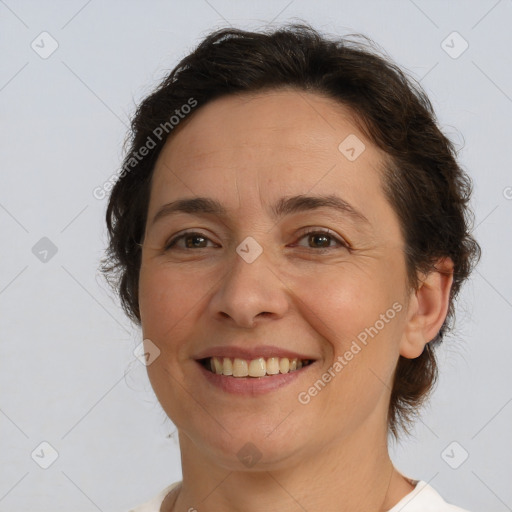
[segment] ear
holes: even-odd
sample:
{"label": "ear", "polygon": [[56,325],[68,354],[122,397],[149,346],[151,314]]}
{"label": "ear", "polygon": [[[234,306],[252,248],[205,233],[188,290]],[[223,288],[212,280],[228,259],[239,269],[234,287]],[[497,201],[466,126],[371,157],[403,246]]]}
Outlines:
{"label": "ear", "polygon": [[448,311],[450,292],[453,281],[453,261],[449,258],[442,258],[436,262],[435,269],[428,274],[420,274],[420,288],[412,292],[407,313],[407,321],[400,345],[400,355],[406,358],[412,359],[420,356],[428,342],[435,338],[444,322]]}

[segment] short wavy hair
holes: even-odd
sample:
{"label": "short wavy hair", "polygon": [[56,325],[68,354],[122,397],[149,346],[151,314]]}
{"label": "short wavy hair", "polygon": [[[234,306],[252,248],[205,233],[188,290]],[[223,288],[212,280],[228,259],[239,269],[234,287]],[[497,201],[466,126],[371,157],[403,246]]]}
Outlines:
{"label": "short wavy hair", "polygon": [[[432,105],[419,83],[403,71],[369,38],[361,34],[332,38],[322,35],[305,23],[294,23],[259,32],[229,28],[213,31],[166,76],[156,89],[141,102],[133,117],[125,146],[130,145],[119,176],[112,189],[106,213],[109,243],[101,269],[120,297],[124,310],[135,323],[140,325],[138,290],[142,243],[147,216],[152,175],[156,160],[166,141],[175,131],[154,141],[154,129],[169,122],[170,117],[193,97],[198,106],[185,119],[186,124],[200,107],[222,96],[288,88],[324,95],[352,110],[359,128],[386,156],[382,179],[383,191],[398,217],[404,241],[408,284],[412,290],[419,287],[418,272],[431,272],[438,258],[450,257],[455,265],[447,316],[437,337],[427,344],[422,354],[413,360],[400,356],[395,372],[388,413],[388,431],[397,439],[400,427],[406,433],[437,380],[438,370],[434,351],[447,331],[453,329],[454,299],[480,257],[480,247],[471,234],[474,217],[469,204],[472,188],[472,181],[457,162],[457,154],[453,144],[439,129]],[[143,158],[133,161],[133,152],[146,145],[151,134],[154,145]]]}

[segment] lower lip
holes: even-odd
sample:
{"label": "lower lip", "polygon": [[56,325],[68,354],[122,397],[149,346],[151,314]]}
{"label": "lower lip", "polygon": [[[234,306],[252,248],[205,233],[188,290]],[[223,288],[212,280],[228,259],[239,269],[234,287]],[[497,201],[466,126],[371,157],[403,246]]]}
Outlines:
{"label": "lower lip", "polygon": [[267,393],[284,387],[306,373],[314,363],[312,363],[300,369],[284,374],[277,374],[272,376],[258,377],[236,377],[220,375],[207,370],[202,364],[196,361],[201,372],[209,383],[226,392],[241,395],[250,395],[255,396]]}

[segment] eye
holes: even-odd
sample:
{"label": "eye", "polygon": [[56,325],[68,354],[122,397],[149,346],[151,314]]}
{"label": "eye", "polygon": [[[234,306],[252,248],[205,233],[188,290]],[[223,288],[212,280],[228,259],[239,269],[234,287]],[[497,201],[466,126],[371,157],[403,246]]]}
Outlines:
{"label": "eye", "polygon": [[[329,246],[330,242],[334,241],[341,247],[349,248],[349,245],[342,239],[327,229],[310,228],[299,238],[301,240],[307,237],[308,242],[321,246],[309,247],[318,249],[318,252],[328,251],[337,247],[335,246]],[[174,237],[165,245],[165,250],[178,249],[200,249],[207,248],[207,244],[212,241],[202,233],[189,231]],[[185,245],[177,245],[181,240],[185,240]]]}
{"label": "eye", "polygon": [[[200,248],[206,248],[204,241],[211,241],[206,236],[202,234],[197,232],[190,231],[181,234],[171,239],[165,246],[165,251],[173,248],[183,249]],[[185,240],[185,246],[177,246],[177,243],[181,240]]]}
{"label": "eye", "polygon": [[336,248],[336,246],[329,246],[330,241],[338,242],[338,247],[342,247],[349,248],[348,244],[344,240],[337,236],[331,231],[327,229],[310,228],[299,238],[302,239],[307,238],[308,242],[316,245],[320,245],[320,247],[311,247],[316,248],[321,252]]}

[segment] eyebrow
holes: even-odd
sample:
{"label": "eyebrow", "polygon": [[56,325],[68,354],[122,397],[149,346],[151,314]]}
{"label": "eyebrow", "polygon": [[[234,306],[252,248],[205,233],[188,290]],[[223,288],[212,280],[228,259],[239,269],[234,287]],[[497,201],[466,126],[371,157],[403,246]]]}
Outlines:
{"label": "eyebrow", "polygon": [[[349,216],[356,222],[370,225],[370,223],[364,215],[341,197],[331,194],[332,195],[314,196],[298,195],[279,199],[271,208],[271,212],[274,219],[278,219],[284,216],[295,213],[314,210],[322,208],[328,208]],[[189,198],[179,199],[164,205],[160,208],[153,218],[152,224],[163,218],[175,213],[198,214],[196,215],[207,214],[215,215],[219,217],[227,217],[228,213],[225,207],[219,201],[206,197]]]}

